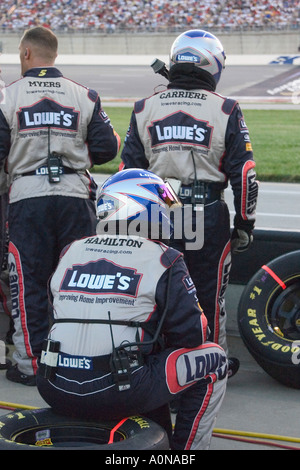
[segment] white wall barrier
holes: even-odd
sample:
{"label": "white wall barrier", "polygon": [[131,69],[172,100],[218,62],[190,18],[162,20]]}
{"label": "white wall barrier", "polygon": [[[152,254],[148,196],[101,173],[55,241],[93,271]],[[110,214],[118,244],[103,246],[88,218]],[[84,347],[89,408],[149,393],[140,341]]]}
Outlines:
{"label": "white wall barrier", "polygon": [[[167,55],[174,40],[179,33],[148,33],[142,34],[133,32],[121,34],[99,34],[92,32],[87,33],[57,33],[59,44],[59,54],[74,54],[83,55],[87,54],[98,55],[108,55],[112,54],[123,55],[156,55],[158,52],[163,55]],[[235,32],[215,33],[221,41],[226,51],[227,55],[241,55],[264,54],[289,55],[299,53],[300,39],[300,31],[296,29],[293,31],[281,31],[275,30],[267,31]],[[22,33],[4,32],[0,34],[0,52],[7,54],[17,53],[19,43]]]}

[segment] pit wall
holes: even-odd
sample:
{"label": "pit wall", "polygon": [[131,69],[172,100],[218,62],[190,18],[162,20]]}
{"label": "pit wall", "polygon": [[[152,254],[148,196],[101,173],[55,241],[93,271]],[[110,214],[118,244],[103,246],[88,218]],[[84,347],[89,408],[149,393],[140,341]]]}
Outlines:
{"label": "pit wall", "polygon": [[[57,33],[59,44],[59,54],[100,54],[104,55],[111,54],[124,55],[139,54],[137,55],[159,54],[163,55],[168,54],[172,43],[179,33],[166,34],[164,33],[154,33],[144,34],[138,33],[116,34],[105,34],[89,33],[85,34],[77,33]],[[295,32],[273,30],[275,31],[268,31],[224,33],[215,33],[221,41],[226,52],[230,54],[295,54],[299,53],[300,39],[300,30],[295,30]],[[9,33],[0,33],[0,52],[7,54],[13,54],[17,52],[19,43],[22,33]]]}

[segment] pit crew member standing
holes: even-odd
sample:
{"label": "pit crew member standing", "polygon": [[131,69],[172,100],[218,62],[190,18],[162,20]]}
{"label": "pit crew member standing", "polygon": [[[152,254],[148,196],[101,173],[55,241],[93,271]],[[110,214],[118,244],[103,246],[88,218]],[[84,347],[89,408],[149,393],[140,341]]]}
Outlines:
{"label": "pit crew member standing", "polygon": [[[211,340],[221,345],[227,353],[226,330],[226,315],[224,299],[231,266],[231,252],[238,253],[247,249],[252,241],[258,187],[255,178],[255,164],[249,134],[239,105],[236,101],[217,94],[215,90],[225,64],[225,54],[221,43],[213,34],[200,30],[191,30],[180,35],[173,43],[170,54],[170,71],[166,69],[165,65],[157,70],[168,78],[169,82],[166,89],[135,103],[129,128],[121,155],[123,162],[120,168],[138,168],[148,169],[163,178],[175,178],[181,185],[179,194],[183,205],[193,205],[193,217],[194,231],[197,210],[204,210],[204,243],[202,249],[187,249],[187,239],[178,237],[171,245],[184,253],[188,268],[196,287],[200,303],[206,315],[211,332]],[[229,212],[222,193],[230,181],[233,190],[235,213],[233,233],[231,237]],[[238,370],[239,362],[237,358],[229,358],[229,375],[232,376]]]}
{"label": "pit crew member standing", "polygon": [[95,164],[103,164],[116,156],[120,143],[108,117],[102,109],[100,99],[97,93],[64,77],[54,65],[57,54],[57,39],[50,29],[36,27],[26,31],[21,39],[19,48],[22,78],[5,88],[0,111],[0,163],[4,164],[10,180],[9,205],[9,269],[15,331],[13,339],[16,349],[14,356],[16,365],[7,371],[7,379],[27,385],[34,385],[38,359],[40,354],[42,342],[49,328],[48,315],[47,282],[56,265],[62,248],[73,240],[95,232],[96,223],[95,200],[96,186],[87,170]]}
{"label": "pit crew member standing", "polygon": [[137,414],[152,417],[154,410],[166,408],[170,422],[168,403],[175,395],[182,395],[180,408],[176,421],[174,434],[170,439],[171,448],[193,450],[208,449],[216,416],[223,400],[227,379],[227,356],[220,346],[206,341],[207,322],[198,302],[195,291],[181,253],[161,242],[164,225],[169,225],[168,206],[178,204],[178,200],[160,178],[150,172],[136,169],[120,172],[108,179],[101,188],[97,205],[100,221],[97,227],[98,235],[83,238],[66,247],[49,285],[54,308],[54,324],[50,331],[37,376],[37,384],[40,394],[56,412],[83,418],[118,419]]}

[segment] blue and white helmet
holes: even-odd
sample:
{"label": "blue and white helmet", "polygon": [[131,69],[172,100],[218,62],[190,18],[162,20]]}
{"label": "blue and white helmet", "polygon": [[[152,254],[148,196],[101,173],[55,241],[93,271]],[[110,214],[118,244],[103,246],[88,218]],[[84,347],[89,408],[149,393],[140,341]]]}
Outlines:
{"label": "blue and white helmet", "polygon": [[100,189],[97,201],[97,213],[99,220],[97,227],[97,232],[102,233],[105,231],[110,232],[115,229],[117,233],[136,235],[157,240],[169,238],[172,228],[169,213],[169,208],[181,206],[180,202],[170,185],[153,173],[147,170],[137,169],[127,169],[119,172],[108,178]]}
{"label": "blue and white helmet", "polygon": [[194,63],[196,67],[205,70],[213,76],[217,84],[219,80],[222,72],[225,67],[225,62],[226,56],[222,45],[218,38],[212,34],[203,30],[190,30],[179,35],[172,45],[170,53],[170,67],[175,64],[180,63]]}

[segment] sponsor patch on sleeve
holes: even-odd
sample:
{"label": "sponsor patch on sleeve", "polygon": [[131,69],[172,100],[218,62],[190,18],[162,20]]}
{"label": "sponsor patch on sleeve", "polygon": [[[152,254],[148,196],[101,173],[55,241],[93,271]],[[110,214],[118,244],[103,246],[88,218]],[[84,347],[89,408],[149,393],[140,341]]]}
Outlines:
{"label": "sponsor patch on sleeve", "polygon": [[182,279],[184,285],[188,292],[189,291],[193,291],[195,288],[193,281],[190,275],[189,274],[187,275],[183,278],[183,281]]}

